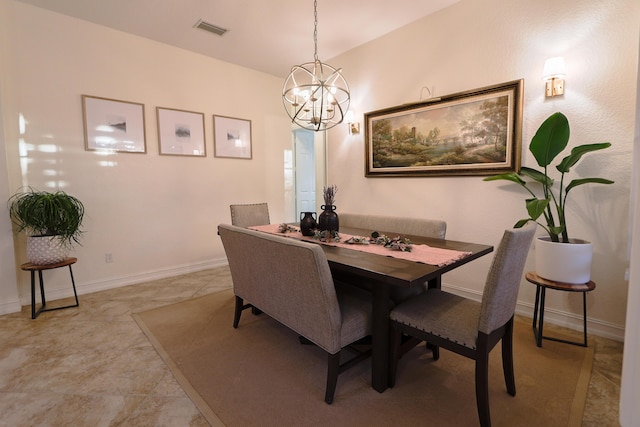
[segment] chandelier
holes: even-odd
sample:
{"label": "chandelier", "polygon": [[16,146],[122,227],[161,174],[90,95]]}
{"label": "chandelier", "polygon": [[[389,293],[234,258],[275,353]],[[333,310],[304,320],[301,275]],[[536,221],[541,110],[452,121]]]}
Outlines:
{"label": "chandelier", "polygon": [[285,108],[293,123],[303,128],[315,131],[330,129],[343,121],[344,116],[349,108],[350,96],[348,85],[341,73],[341,69],[337,69],[320,61],[317,54],[317,0],[314,0],[314,61],[293,66],[291,72],[284,82],[282,97]]}

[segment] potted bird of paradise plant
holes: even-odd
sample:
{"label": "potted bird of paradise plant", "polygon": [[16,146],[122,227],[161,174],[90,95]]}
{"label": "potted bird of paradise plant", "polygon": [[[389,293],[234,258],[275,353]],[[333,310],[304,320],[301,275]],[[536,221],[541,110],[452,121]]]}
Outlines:
{"label": "potted bird of paradise plant", "polygon": [[564,114],[557,112],[548,117],[541,125],[532,139],[529,148],[541,170],[523,166],[518,173],[514,172],[500,174],[484,178],[485,181],[506,180],[516,183],[525,189],[530,196],[524,201],[529,216],[518,221],[514,227],[520,228],[530,221],[536,221],[547,233],[547,237],[541,237],[536,240],[536,273],[543,278],[568,283],[587,283],[590,279],[590,269],[593,252],[591,242],[570,237],[566,216],[569,191],[579,186],[586,184],[614,184],[610,179],[591,177],[574,179],[567,183],[566,176],[585,154],[605,149],[611,146],[609,142],[586,144],[575,147],[554,167],[560,175],[558,185],[554,186],[555,182],[551,175],[552,169],[551,165],[555,158],[567,147],[570,135],[570,128],[568,120]]}

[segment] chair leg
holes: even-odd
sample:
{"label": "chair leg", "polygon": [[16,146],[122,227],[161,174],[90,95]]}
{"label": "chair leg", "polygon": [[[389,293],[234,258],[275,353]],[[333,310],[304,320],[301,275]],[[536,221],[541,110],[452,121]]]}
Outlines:
{"label": "chair leg", "polygon": [[235,328],[237,328],[239,323],[242,312],[244,307],[244,303],[242,298],[235,296],[235,308],[233,326]]}
{"label": "chair leg", "polygon": [[328,354],[328,363],[327,376],[325,396],[325,402],[330,405],[333,401],[338,377],[340,370],[340,352],[334,354]]}
{"label": "chair leg", "polygon": [[427,348],[431,349],[432,353],[432,357],[435,361],[439,360],[440,354],[440,347],[436,345],[429,343],[427,344]]}
{"label": "chair leg", "polygon": [[487,347],[486,339],[484,343],[478,342],[475,371],[476,393],[476,398],[477,408],[480,424],[483,427],[489,427],[491,424],[489,402],[488,377],[488,369],[489,353]]}
{"label": "chair leg", "polygon": [[508,323],[504,334],[502,338],[502,356],[503,370],[507,391],[512,396],[516,396],[516,390],[513,360],[513,318]]}

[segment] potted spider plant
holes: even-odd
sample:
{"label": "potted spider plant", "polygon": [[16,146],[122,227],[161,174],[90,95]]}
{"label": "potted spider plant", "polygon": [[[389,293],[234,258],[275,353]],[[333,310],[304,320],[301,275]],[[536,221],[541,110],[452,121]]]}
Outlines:
{"label": "potted spider plant", "polygon": [[27,259],[34,264],[45,265],[59,262],[67,258],[69,251],[74,244],[78,244],[82,233],[81,227],[84,215],[84,204],[75,197],[61,191],[52,192],[40,191],[29,188],[25,191],[19,191],[9,198],[8,203],[11,221],[15,224],[17,232],[25,232],[27,236]]}
{"label": "potted spider plant", "polygon": [[536,273],[543,278],[568,283],[587,283],[590,279],[590,270],[592,255],[592,246],[590,242],[570,237],[566,215],[569,192],[578,186],[591,183],[600,184],[614,184],[610,179],[592,177],[575,179],[567,183],[566,176],[585,154],[607,148],[612,145],[608,142],[581,145],[573,147],[568,155],[555,165],[555,169],[560,173],[559,184],[554,187],[555,181],[551,176],[551,163],[567,147],[570,134],[570,127],[567,117],[561,113],[557,112],[548,117],[541,125],[532,139],[529,148],[541,170],[522,166],[519,173],[511,172],[483,178],[485,181],[506,180],[516,183],[525,189],[530,196],[524,201],[529,216],[518,221],[514,227],[518,228],[533,220],[547,232],[547,237],[539,237],[536,241]]}

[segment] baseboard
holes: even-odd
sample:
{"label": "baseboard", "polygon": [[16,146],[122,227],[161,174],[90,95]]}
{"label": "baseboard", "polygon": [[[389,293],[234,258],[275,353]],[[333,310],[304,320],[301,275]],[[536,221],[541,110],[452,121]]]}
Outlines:
{"label": "baseboard", "polygon": [[16,300],[12,301],[8,301],[0,303],[0,315],[14,313],[21,311],[21,304],[19,300]]}
{"label": "baseboard", "polygon": [[[549,307],[545,307],[544,321],[556,325],[578,331],[583,331],[583,320],[582,315],[555,309]],[[622,342],[624,339],[625,330],[623,325],[618,325],[614,324],[590,317],[587,317],[587,326],[588,334],[594,335]],[[447,291],[473,300],[480,301],[482,296],[481,292],[446,284],[442,284],[442,288]],[[534,308],[534,303],[518,301],[516,308],[516,314],[531,318],[533,318]]]}
{"label": "baseboard", "polygon": [[[81,283],[76,283],[77,291],[79,295],[111,289],[144,282],[161,279],[228,265],[226,258],[200,263],[177,266],[119,277],[114,277],[97,281]],[[594,318],[588,317],[587,321],[588,327],[588,333],[617,341],[624,342],[624,325],[617,325]],[[545,321],[560,326],[579,331],[582,331],[582,316],[572,313],[547,307],[545,311]],[[482,296],[481,292],[450,285],[443,283],[442,287],[449,292],[480,302]],[[0,304],[0,315],[18,312],[21,310],[21,305],[30,305],[30,300],[24,301],[8,301]],[[526,302],[518,301],[516,309],[516,314],[531,318],[533,317],[534,304]],[[73,296],[72,289],[64,289],[47,291],[47,300],[54,300]]]}
{"label": "baseboard", "polygon": [[[80,282],[76,281],[76,287],[79,295],[86,294],[156,280],[223,266],[228,264],[226,258],[194,264],[176,266],[124,276],[107,278],[102,280],[86,282]],[[52,301],[63,298],[73,297],[73,291],[71,287],[54,290],[47,290],[46,296],[48,301]],[[22,305],[31,305],[28,294],[25,301],[21,301]],[[21,308],[19,303],[16,310],[9,311],[3,314],[19,311]]]}

